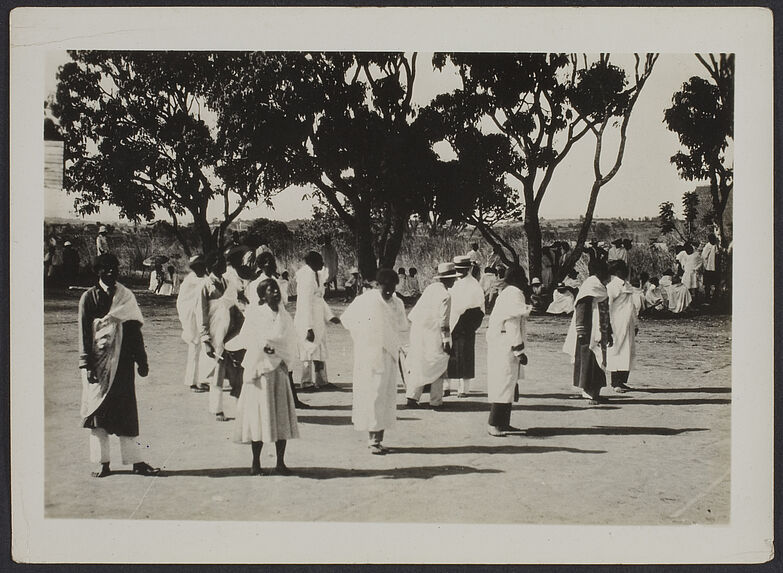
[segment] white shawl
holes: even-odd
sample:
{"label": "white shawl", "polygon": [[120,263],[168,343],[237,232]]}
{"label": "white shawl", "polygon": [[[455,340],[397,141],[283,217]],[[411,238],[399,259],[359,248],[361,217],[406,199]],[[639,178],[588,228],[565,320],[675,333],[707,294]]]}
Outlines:
{"label": "white shawl", "polygon": [[[605,301],[608,297],[606,288],[597,277],[591,275],[584,281],[580,287],[574,302],[574,307],[581,300],[587,297],[593,297],[593,303],[592,330],[590,334],[590,348],[596,356],[600,365],[603,361],[600,345],[601,337],[599,309],[597,303]],[[577,343],[576,322],[576,312],[574,312],[567,336],[563,346],[563,352],[571,356],[572,363],[575,359]]]}
{"label": "white shawl", "polygon": [[[289,313],[281,305],[276,313],[267,304],[248,307],[243,325],[238,335],[226,343],[226,350],[233,351],[244,349],[248,350],[242,363],[247,379],[257,378],[275,370],[283,362],[289,371],[296,357],[297,349],[293,323]],[[269,354],[263,350],[265,346],[272,348],[274,352]]]}
{"label": "white shawl", "polygon": [[485,303],[484,292],[479,283],[472,275],[468,275],[457,280],[449,291],[451,295],[450,329],[453,330],[462,314],[469,309],[477,307],[485,313]]}
{"label": "white shawl", "polygon": [[383,351],[389,352],[396,360],[402,341],[401,332],[407,329],[407,320],[404,309],[404,305],[400,299],[393,296],[388,302],[384,300],[379,289],[372,289],[357,297],[340,317],[341,322],[350,332],[355,343],[354,352],[370,360],[379,359]]}
{"label": "white shawl", "polygon": [[190,272],[181,283],[177,299],[176,306],[178,315],[182,328],[182,338],[186,343],[197,344],[200,339],[200,335],[196,320],[196,314],[202,287],[204,282],[204,277],[198,277],[195,273]]}
{"label": "white shawl", "polygon": [[98,379],[96,383],[83,383],[81,415],[85,418],[95,412],[107,395],[114,381],[119,361],[123,335],[122,324],[127,321],[135,320],[143,324],[144,320],[135,297],[131,291],[119,283],[116,283],[116,288],[109,311],[104,317],[93,320],[93,339],[92,352],[94,360],[93,365],[93,375]]}

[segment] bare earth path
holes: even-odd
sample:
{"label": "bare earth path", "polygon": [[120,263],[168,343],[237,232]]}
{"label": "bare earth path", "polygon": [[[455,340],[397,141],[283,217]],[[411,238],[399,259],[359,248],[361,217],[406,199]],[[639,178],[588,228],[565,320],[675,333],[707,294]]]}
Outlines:
{"label": "bare earth path", "polygon": [[[80,382],[77,367],[76,318],[78,294],[59,292],[45,300],[45,513],[47,517],[231,520],[438,522],[442,523],[647,524],[727,523],[729,519],[730,381],[730,318],[715,317],[643,322],[638,340],[638,366],[629,383],[639,391],[615,397],[608,405],[590,408],[570,387],[571,365],[560,349],[569,323],[565,318],[534,317],[529,324],[527,379],[512,415],[512,424],[525,430],[524,434],[495,439],[487,435],[485,323],[477,337],[477,376],[470,399],[446,398],[449,411],[399,410],[397,426],[387,432],[385,444],[394,450],[386,457],[369,455],[364,434],[354,431],[350,423],[352,343],[343,327],[330,326],[330,376],[342,391],[302,395],[315,408],[299,412],[301,439],[289,442],[287,462],[296,475],[249,477],[250,447],[231,442],[232,423],[217,423],[207,412],[207,394],[191,394],[182,383],[185,353],[173,300],[141,293],[137,295],[146,319],[144,333],[150,361],[150,377],[137,380],[142,445],[148,448],[147,461],[164,469],[158,478],[141,478],[115,463],[116,474],[100,480],[89,478],[88,432],[79,427]],[[261,463],[268,469],[274,464],[274,447],[265,445]],[[233,414],[233,400],[227,396],[227,416]],[[338,316],[344,307],[333,305]]]}

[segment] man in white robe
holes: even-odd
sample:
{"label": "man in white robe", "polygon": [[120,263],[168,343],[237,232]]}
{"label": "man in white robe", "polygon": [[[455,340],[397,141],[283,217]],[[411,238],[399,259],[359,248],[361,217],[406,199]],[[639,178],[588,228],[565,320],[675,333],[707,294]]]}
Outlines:
{"label": "man in white robe", "polygon": [[706,298],[711,301],[717,292],[720,280],[717,263],[718,247],[716,234],[709,234],[708,241],[704,246],[701,253],[703,261],[703,281]]}
{"label": "man in white robe", "polygon": [[448,367],[451,338],[449,327],[450,313],[450,295],[447,289],[451,287],[458,276],[453,263],[441,263],[438,267],[438,272],[433,283],[427,286],[416,304],[408,315],[411,325],[409,350],[406,361],[407,374],[406,379],[406,408],[417,408],[425,387],[429,385],[429,404],[434,409],[441,407],[443,399],[443,380]]}
{"label": "man in white robe", "polygon": [[341,320],[334,316],[330,308],[324,299],[326,272],[324,272],[324,262],[322,256],[313,250],[305,255],[304,264],[296,273],[297,291],[296,311],[294,320],[299,346],[299,357],[302,362],[301,388],[306,391],[335,388],[328,381],[326,368],[327,350],[327,322],[338,324]]}
{"label": "man in white robe", "polygon": [[402,342],[401,333],[407,329],[407,320],[402,301],[394,295],[398,275],[392,269],[380,269],[376,277],[379,287],[363,293],[351,303],[341,317],[342,324],[350,331],[354,344],[352,421],[355,429],[369,433],[369,449],[372,454],[383,455],[389,450],[382,445],[385,431],[393,426],[396,420],[396,404],[397,386],[401,379],[399,364],[399,352]]}
{"label": "man in white robe", "polygon": [[614,344],[606,349],[606,359],[607,369],[611,374],[611,387],[617,393],[624,393],[632,389],[626,385],[630,372],[634,367],[636,354],[635,339],[638,323],[634,289],[627,281],[628,269],[624,261],[616,260],[610,263],[609,267],[611,278],[606,287],[609,304],[609,317]]}
{"label": "man in white robe", "polygon": [[200,384],[199,375],[199,365],[201,350],[201,343],[196,316],[199,299],[206,274],[206,269],[203,255],[194,255],[189,261],[191,271],[181,283],[176,305],[178,315],[182,328],[182,339],[188,347],[184,380],[184,384],[194,392],[204,392],[208,390],[208,384]]}
{"label": "man in white robe", "polygon": [[518,381],[524,378],[524,365],[528,362],[524,352],[526,340],[526,321],[533,307],[528,304],[523,291],[527,281],[523,270],[519,267],[511,267],[506,277],[507,285],[499,295],[489,319],[486,336],[487,344],[487,380],[488,400],[491,406],[488,422],[488,433],[496,437],[504,436],[506,432],[518,430],[510,425],[510,419],[512,403],[518,395]]}
{"label": "man in white robe", "polygon": [[684,258],[682,282],[690,292],[692,298],[695,298],[698,292],[703,266],[703,260],[698,250],[694,249],[693,245],[688,244],[685,251],[686,255]]}
{"label": "man in white robe", "polygon": [[478,282],[470,273],[472,266],[472,262],[468,256],[458,256],[453,259],[456,270],[461,276],[450,289],[451,303],[449,326],[452,336],[451,355],[447,372],[448,379],[444,386],[444,393],[448,396],[448,390],[457,385],[458,397],[465,399],[470,391],[470,382],[475,376],[475,335],[482,322],[485,312],[484,293]]}

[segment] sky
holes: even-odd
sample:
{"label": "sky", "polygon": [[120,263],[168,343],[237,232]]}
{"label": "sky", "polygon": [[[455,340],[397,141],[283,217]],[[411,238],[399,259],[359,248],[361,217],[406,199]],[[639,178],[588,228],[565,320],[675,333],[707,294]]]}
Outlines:
{"label": "sky", "polygon": [[[601,190],[595,212],[595,218],[623,218],[656,217],[661,202],[670,201],[678,208],[683,194],[701,183],[681,180],[669,159],[681,148],[676,136],[663,125],[663,110],[670,106],[672,95],[693,75],[706,76],[706,71],[692,54],[661,54],[634,108],[628,129],[628,138],[622,166],[615,178]],[[544,219],[577,218],[584,213],[593,177],[594,138],[587,134],[574,147],[555,173],[541,207],[540,214]],[[284,221],[310,217],[314,200],[304,198],[310,189],[292,186],[274,197],[272,210],[265,205],[247,208],[239,218],[245,219],[266,218]],[[426,105],[436,94],[457,88],[460,82],[453,69],[443,73],[432,70],[431,53],[418,56],[418,67],[413,100],[420,105]],[[73,198],[64,193],[47,190],[45,201],[45,217],[74,217]],[[48,94],[55,93],[57,68],[70,59],[64,51],[50,51],[47,55],[45,86]],[[88,220],[112,221],[118,219],[118,209],[106,205],[99,213],[84,218]],[[632,65],[632,55],[613,55],[613,60],[622,65]],[[605,156],[606,171],[614,157],[616,143]],[[217,217],[220,213],[221,207],[216,201],[210,208]]]}

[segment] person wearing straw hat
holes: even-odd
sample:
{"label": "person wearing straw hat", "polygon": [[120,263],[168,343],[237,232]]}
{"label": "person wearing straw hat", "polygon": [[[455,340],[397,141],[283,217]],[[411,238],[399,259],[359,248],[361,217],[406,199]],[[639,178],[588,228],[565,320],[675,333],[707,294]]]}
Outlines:
{"label": "person wearing straw hat", "polygon": [[418,301],[408,315],[408,319],[411,323],[409,350],[406,361],[407,373],[405,381],[406,389],[407,408],[418,408],[420,399],[425,389],[429,385],[429,404],[433,409],[442,406],[443,392],[443,379],[447,371],[451,346],[451,335],[449,326],[451,299],[448,289],[452,287],[459,275],[456,271],[454,263],[447,262],[438,264],[437,274],[434,281],[425,288]]}
{"label": "person wearing straw hat", "polygon": [[[470,380],[475,377],[475,336],[485,314],[485,304],[483,291],[477,280],[471,274],[472,262],[469,256],[458,256],[453,259],[456,271],[461,275],[450,289],[451,303],[449,326],[452,337],[452,345],[450,358],[448,366],[448,390],[455,384],[451,381],[456,379],[458,391],[458,397],[463,398],[467,397],[470,390]],[[444,383],[444,393],[448,392]]]}
{"label": "person wearing straw hat", "polygon": [[96,239],[96,249],[97,255],[107,254],[110,252],[109,247],[107,235],[107,227],[102,225],[99,228],[98,235]]}
{"label": "person wearing straw hat", "polygon": [[184,384],[194,392],[206,392],[210,387],[205,383],[200,384],[199,375],[199,363],[201,351],[201,342],[196,315],[200,296],[206,275],[205,261],[203,255],[197,254],[188,259],[191,271],[184,279],[181,284],[176,303],[177,312],[182,328],[181,338],[187,344],[188,350],[185,369]]}
{"label": "person wearing straw hat", "polygon": [[362,291],[362,280],[358,268],[354,266],[350,268],[348,272],[350,276],[345,283],[345,291],[344,302],[349,302],[358,296]]}

